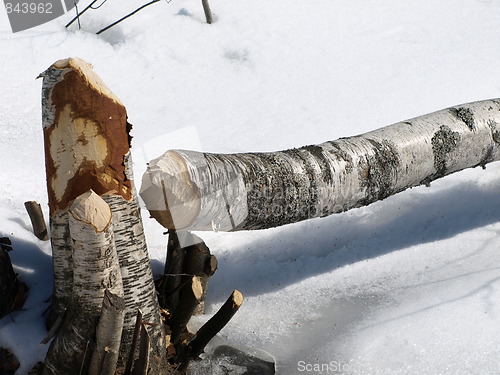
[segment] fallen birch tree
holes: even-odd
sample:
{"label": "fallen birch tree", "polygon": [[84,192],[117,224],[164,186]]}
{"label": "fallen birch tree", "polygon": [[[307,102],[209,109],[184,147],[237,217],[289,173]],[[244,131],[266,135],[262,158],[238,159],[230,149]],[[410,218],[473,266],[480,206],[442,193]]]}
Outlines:
{"label": "fallen birch tree", "polygon": [[431,181],[461,170],[500,160],[500,98],[465,104],[415,118],[360,135],[290,150],[268,153],[216,154],[179,150],[172,150],[151,161],[143,177],[140,194],[152,216],[165,227],[170,229],[234,231],[271,228],[312,218],[325,216],[370,204],[417,185],[429,185]]}

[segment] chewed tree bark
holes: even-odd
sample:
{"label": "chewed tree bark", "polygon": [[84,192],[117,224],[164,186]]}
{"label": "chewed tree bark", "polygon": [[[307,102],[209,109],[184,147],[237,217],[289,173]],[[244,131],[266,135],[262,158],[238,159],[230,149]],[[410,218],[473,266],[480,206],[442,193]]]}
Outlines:
{"label": "chewed tree bark", "polygon": [[126,109],[117,96],[113,94],[93,71],[91,65],[78,58],[71,58],[58,61],[40,75],[43,79],[42,94],[42,110],[50,217],[52,251],[54,267],[54,291],[52,315],[54,321],[64,313],[73,295],[75,261],[69,223],[70,219],[69,206],[80,195],[91,190],[109,204],[114,240],[119,261],[124,292],[125,314],[119,364],[123,364],[129,352],[138,308],[142,310],[144,322],[152,323],[147,327],[151,338],[152,366],[157,366],[165,351],[165,333],[161,320],[144,234],[136,192],[134,188],[130,156],[131,138],[129,134],[131,126],[127,121]]}
{"label": "chewed tree bark", "polygon": [[168,151],[160,157],[151,161],[143,179],[140,193],[153,217],[168,229],[213,230],[228,231],[271,228],[315,217],[321,217],[366,205],[418,185],[424,184],[462,169],[479,166],[484,167],[487,163],[500,160],[500,99],[475,102],[450,108],[402,122],[360,135],[300,148],[270,153],[214,154],[180,150]]}

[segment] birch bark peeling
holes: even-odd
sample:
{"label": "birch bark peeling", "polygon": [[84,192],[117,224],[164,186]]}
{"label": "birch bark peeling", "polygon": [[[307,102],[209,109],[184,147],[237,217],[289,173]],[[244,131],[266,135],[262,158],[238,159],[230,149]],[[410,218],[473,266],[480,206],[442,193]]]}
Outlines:
{"label": "birch bark peeling", "polygon": [[141,194],[151,215],[167,229],[210,230],[230,231],[271,228],[316,217],[322,217],[372,203],[417,185],[425,184],[454,172],[500,160],[500,98],[470,103],[442,110],[360,135],[295,149],[271,153],[216,154],[179,150],[167,151],[164,155],[151,161],[142,181]]}

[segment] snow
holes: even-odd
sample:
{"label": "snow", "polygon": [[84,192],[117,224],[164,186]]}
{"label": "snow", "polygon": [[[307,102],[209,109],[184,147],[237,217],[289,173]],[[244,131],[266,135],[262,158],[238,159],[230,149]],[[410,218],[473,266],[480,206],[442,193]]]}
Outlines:
{"label": "snow", "polygon": [[[0,61],[2,65],[0,100],[0,235],[12,238],[14,250],[11,254],[16,271],[31,289],[24,309],[0,320],[0,346],[11,348],[23,364],[18,374],[25,374],[48,348],[38,344],[46,334],[41,314],[48,306],[52,281],[50,245],[34,238],[22,203],[27,200],[41,201],[47,218],[47,213],[39,82],[37,75],[58,59],[76,55],[93,64],[95,71],[126,106],[133,129],[133,155],[136,181],[140,181],[146,162],[173,147],[214,152],[275,151],[357,134],[453,105],[500,96],[498,36],[500,32],[500,2],[492,0],[419,0],[411,2],[371,0],[358,1],[320,0],[306,2],[274,1],[209,1],[216,21],[211,26],[204,23],[203,9],[198,1],[176,0],[154,4],[98,37],[94,33],[145,2],[133,0],[123,2],[109,0],[100,9],[87,12],[81,19],[82,29],[63,29],[73,13],[28,31],[12,34],[5,11],[0,10]],[[432,183],[430,188],[418,187],[372,205],[341,214],[264,231],[233,233],[199,233],[219,260],[219,269],[210,282],[207,304],[210,316],[236,287],[246,296],[244,305],[220,335],[234,343],[263,349],[275,357],[278,374],[498,374],[500,358],[500,252],[500,164],[493,163],[484,171],[478,168],[461,172]],[[165,256],[165,230],[143,213],[154,273],[161,271]],[[80,10],[90,1],[81,1]],[[193,323],[200,325],[208,316]]]}

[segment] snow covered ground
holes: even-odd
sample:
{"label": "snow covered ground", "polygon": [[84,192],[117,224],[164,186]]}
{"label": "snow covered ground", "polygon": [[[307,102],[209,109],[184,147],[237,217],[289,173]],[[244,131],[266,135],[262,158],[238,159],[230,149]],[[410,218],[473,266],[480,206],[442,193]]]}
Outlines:
{"label": "snow covered ground", "polygon": [[[31,289],[24,309],[0,320],[0,347],[10,347],[22,362],[21,375],[43,358],[48,346],[37,345],[45,334],[41,316],[52,290],[50,246],[34,238],[22,203],[28,199],[41,202],[47,215],[40,105],[41,82],[34,78],[57,59],[76,55],[92,63],[96,71],[125,104],[133,127],[133,147],[136,178],[139,182],[147,161],[174,147],[216,152],[273,151],[357,134],[456,104],[500,96],[499,60],[500,2],[493,0],[399,0],[230,1],[210,0],[216,23],[207,26],[199,0],[175,0],[155,4],[98,37],[93,33],[146,2],[109,0],[99,9],[86,13],[81,20],[82,28],[63,29],[72,13],[37,28],[14,34],[10,30],[6,12],[0,8],[0,235],[12,238],[14,250],[11,254],[16,270]],[[219,270],[210,282],[208,310],[215,311],[235,287],[247,297],[243,307],[220,335],[235,343],[261,348],[275,356],[278,374],[500,374],[500,164],[494,162],[484,171],[476,167],[434,182],[430,188],[418,187],[372,205],[333,216],[264,231],[233,233],[199,233],[219,259]],[[144,214],[144,219],[154,272],[160,272],[165,256],[163,229]],[[80,9],[90,2],[80,0]]]}

